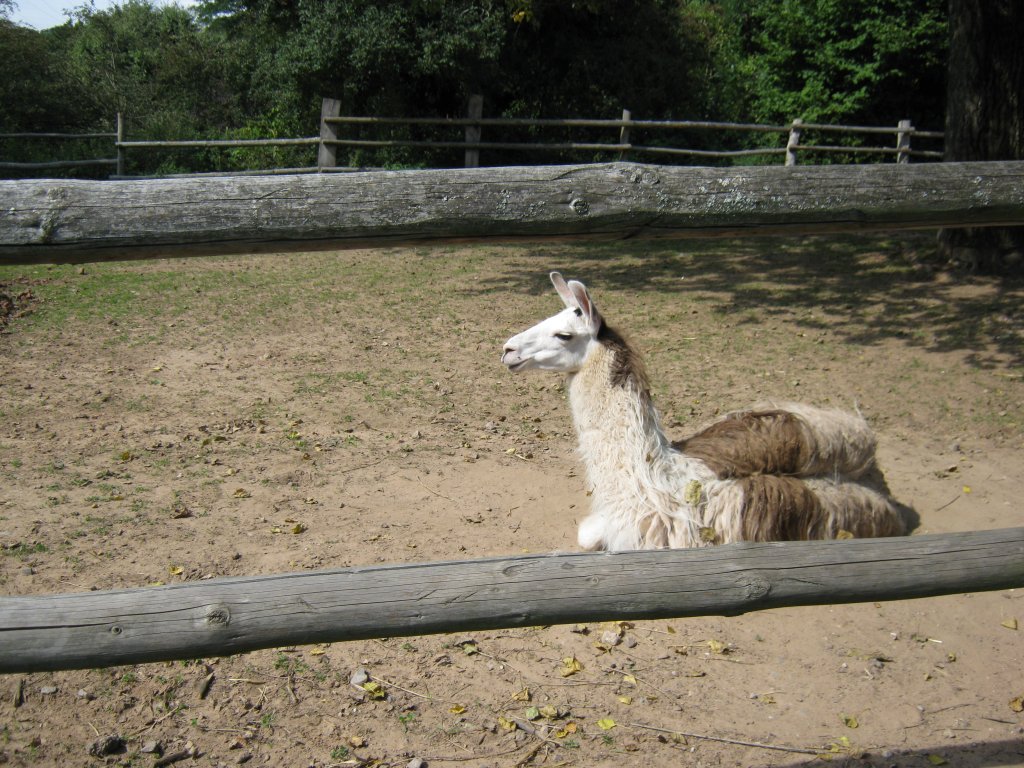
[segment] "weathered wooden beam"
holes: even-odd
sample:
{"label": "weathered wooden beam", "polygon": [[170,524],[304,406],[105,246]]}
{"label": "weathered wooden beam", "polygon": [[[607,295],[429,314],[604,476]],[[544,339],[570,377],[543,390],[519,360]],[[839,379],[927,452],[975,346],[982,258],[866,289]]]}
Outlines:
{"label": "weathered wooden beam", "polygon": [[288,645],[579,622],[737,614],[776,607],[903,599],[1024,586],[1024,527],[990,531],[884,539],[727,545],[707,549],[609,553],[534,555],[461,562],[427,563],[222,579],[154,588],[73,594],[0,598],[0,673],[98,667],[223,655]]}
{"label": "weathered wooden beam", "polygon": [[0,263],[67,262],[261,250],[293,250],[468,240],[508,241],[571,238],[673,238],[749,234],[782,234],[1024,224],[1024,161],[895,165],[706,168],[615,163],[600,165],[397,171],[333,175],[103,181],[45,180],[0,181]]}

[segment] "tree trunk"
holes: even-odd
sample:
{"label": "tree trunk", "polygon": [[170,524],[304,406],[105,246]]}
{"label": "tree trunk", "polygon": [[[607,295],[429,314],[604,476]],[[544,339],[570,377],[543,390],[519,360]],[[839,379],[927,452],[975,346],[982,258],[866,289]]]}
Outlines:
{"label": "tree trunk", "polygon": [[[1019,0],[949,0],[950,41],[945,138],[945,161],[992,160],[1024,159],[1024,48],[1021,44],[1020,32],[1024,27],[1024,4]],[[940,251],[953,261],[976,271],[1024,273],[1024,227],[943,229],[939,235]]]}

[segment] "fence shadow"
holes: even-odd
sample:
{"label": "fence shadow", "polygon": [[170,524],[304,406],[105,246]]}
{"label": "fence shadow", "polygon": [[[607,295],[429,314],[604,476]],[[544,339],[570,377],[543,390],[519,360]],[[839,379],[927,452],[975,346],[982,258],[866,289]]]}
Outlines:
{"label": "fence shadow", "polygon": [[828,755],[831,759],[825,764],[820,757],[809,757],[786,763],[771,761],[751,763],[751,766],[770,766],[774,768],[808,768],[825,765],[837,768],[888,768],[894,766],[920,766],[943,765],[960,768],[992,768],[1005,766],[1024,765],[1024,738],[952,745],[944,744],[929,748],[909,750],[875,750],[858,751],[851,755]]}
{"label": "fence shadow", "polygon": [[737,322],[761,322],[773,316],[783,316],[811,330],[826,328],[847,343],[868,346],[894,340],[929,351],[965,353],[968,364],[983,370],[1024,365],[1024,279],[984,277],[935,269],[927,257],[935,252],[933,234],[885,235],[666,241],[623,241],[536,247],[531,253],[537,271],[508,273],[486,289],[544,294],[552,290],[546,273],[554,268],[585,281],[593,288],[599,303],[601,290],[650,291],[682,295],[698,295],[712,302],[715,310]]}

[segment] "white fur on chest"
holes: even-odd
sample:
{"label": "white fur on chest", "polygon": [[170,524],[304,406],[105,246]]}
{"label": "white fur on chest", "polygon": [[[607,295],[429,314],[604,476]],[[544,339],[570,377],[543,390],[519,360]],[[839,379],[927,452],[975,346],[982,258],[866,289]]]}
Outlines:
{"label": "white fur on chest", "polygon": [[614,353],[604,347],[595,346],[581,371],[569,377],[569,399],[577,431],[580,451],[591,490],[591,514],[579,525],[578,544],[586,549],[632,550],[649,546],[651,535],[660,530],[674,531],[673,539],[683,538],[700,542],[702,500],[695,503],[684,498],[689,481],[696,480],[703,486],[714,480],[714,475],[703,462],[683,456],[672,449],[660,426],[659,416],[645,393],[638,392],[634,382],[629,381],[623,386],[609,386]]}

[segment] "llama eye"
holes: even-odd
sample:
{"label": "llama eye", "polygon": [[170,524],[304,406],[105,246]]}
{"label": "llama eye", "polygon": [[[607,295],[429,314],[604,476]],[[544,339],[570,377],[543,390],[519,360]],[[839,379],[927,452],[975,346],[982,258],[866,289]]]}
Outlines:
{"label": "llama eye", "polygon": [[570,333],[559,332],[554,334],[555,337],[562,341],[570,341],[574,336]]}

